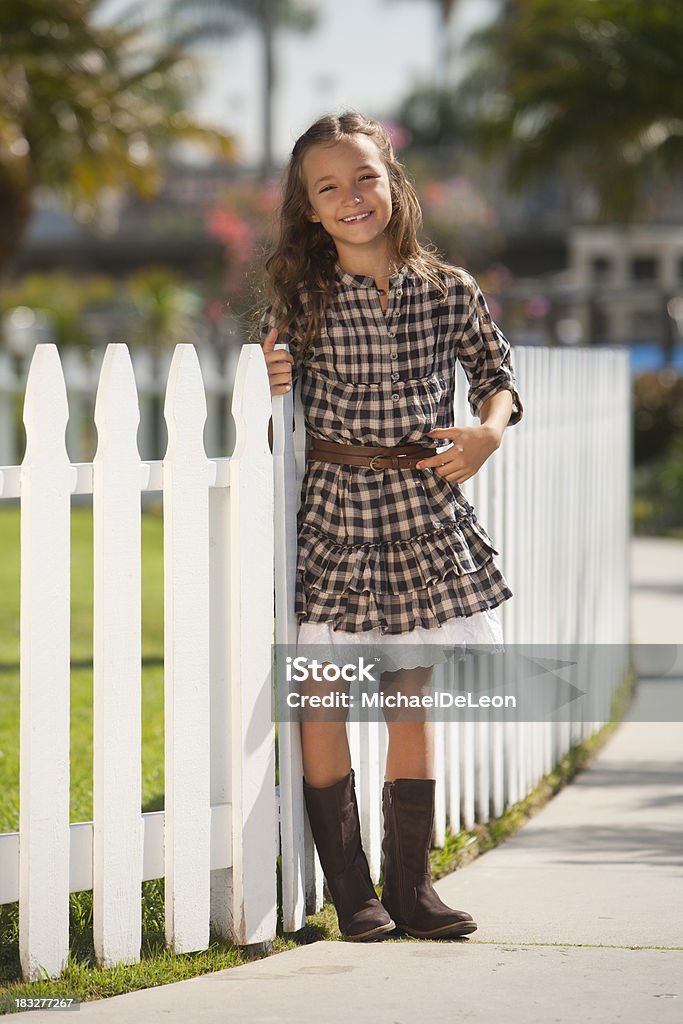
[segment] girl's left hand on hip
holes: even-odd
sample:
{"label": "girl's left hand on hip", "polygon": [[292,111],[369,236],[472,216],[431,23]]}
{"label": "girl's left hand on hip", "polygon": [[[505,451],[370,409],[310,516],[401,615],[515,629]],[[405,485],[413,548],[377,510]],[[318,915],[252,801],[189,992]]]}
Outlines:
{"label": "girl's left hand on hip", "polygon": [[474,476],[488,458],[500,445],[493,432],[482,425],[477,426],[442,428],[435,428],[427,433],[428,437],[451,440],[453,444],[447,449],[417,463],[416,468],[421,469],[434,468],[435,472],[446,480],[460,484]]}

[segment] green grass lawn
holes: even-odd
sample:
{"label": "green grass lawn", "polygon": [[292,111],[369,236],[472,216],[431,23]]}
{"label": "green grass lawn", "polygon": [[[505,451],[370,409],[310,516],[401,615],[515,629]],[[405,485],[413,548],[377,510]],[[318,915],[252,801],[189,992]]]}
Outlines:
{"label": "green grass lawn", "polygon": [[[92,512],[90,506],[73,508],[71,537],[72,559],[71,592],[71,788],[70,817],[72,822],[92,820],[92,740],[93,718],[92,683],[92,576]],[[3,505],[0,509],[0,833],[19,829],[19,507]],[[163,569],[162,524],[160,515],[149,512],[142,516],[142,799],[144,811],[163,809]]]}

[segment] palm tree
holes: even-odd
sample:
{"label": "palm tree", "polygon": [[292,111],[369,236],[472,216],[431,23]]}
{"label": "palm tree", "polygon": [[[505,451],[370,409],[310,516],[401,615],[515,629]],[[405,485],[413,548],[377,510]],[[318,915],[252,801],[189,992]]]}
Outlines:
{"label": "palm tree", "polygon": [[130,184],[142,196],[152,195],[162,184],[161,158],[172,143],[181,140],[197,141],[211,147],[225,158],[234,158],[235,142],[223,133],[210,130],[190,119],[184,111],[192,62],[177,46],[152,42],[151,34],[130,17],[120,25],[96,24],[97,2],[87,0],[4,0],[0,10],[0,274],[8,267],[18,250],[32,210],[34,189],[43,185],[67,198],[81,220],[95,218],[101,198],[108,190]]}
{"label": "palm tree", "polygon": [[683,78],[679,70],[683,43],[683,8],[679,0],[530,0],[523,3],[507,1],[500,18],[477,36],[482,58],[477,69],[457,93],[456,104],[478,122],[480,142],[487,152],[505,151],[513,184],[521,185],[550,171],[566,173],[567,178],[593,185],[606,216],[627,216],[635,211],[647,188],[662,175],[683,166]]}
{"label": "palm tree", "polygon": [[[445,89],[450,82],[452,65],[451,28],[452,15],[460,0],[428,0],[438,8],[439,17],[437,43],[436,47],[438,55],[435,65],[436,75],[435,89]],[[396,0],[385,0],[387,5],[392,4]]]}
{"label": "palm tree", "polygon": [[273,150],[273,102],[276,84],[275,38],[277,30],[284,28],[304,32],[311,31],[317,20],[316,5],[308,0],[167,0],[174,28],[174,37],[183,45],[200,43],[220,37],[230,37],[250,27],[256,28],[261,43],[263,64],[262,111],[262,151],[261,174],[264,182],[272,175],[274,167]]}
{"label": "palm tree", "polygon": [[431,0],[437,4],[439,12],[439,35],[438,39],[439,51],[438,72],[441,83],[445,88],[449,83],[452,69],[451,36],[450,29],[453,12],[459,0]]}

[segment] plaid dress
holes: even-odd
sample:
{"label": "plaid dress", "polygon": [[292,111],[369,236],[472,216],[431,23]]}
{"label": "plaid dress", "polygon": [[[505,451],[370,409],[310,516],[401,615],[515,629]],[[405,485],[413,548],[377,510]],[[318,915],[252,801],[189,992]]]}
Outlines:
{"label": "plaid dress", "polygon": [[[307,460],[298,513],[298,553],[295,609],[299,623],[328,623],[334,632],[420,635],[454,619],[492,609],[513,595],[492,557],[498,553],[457,483],[446,481],[432,469],[372,469]],[[511,363],[509,343],[493,321],[477,282],[462,270],[447,277],[448,300],[404,265],[389,282],[387,310],[382,309],[374,279],[346,272],[336,265],[337,297],[328,307],[324,331],[314,340],[294,374],[294,386],[300,390],[307,432],[328,441],[387,446],[416,443],[442,448],[446,440],[425,437],[428,430],[453,426],[456,358],[460,360],[469,381],[468,400],[474,416],[495,392],[507,388],[514,396],[510,425],[522,419],[523,409]],[[273,306],[267,307],[260,321],[261,341],[278,321]],[[281,332],[278,341],[292,340]]]}

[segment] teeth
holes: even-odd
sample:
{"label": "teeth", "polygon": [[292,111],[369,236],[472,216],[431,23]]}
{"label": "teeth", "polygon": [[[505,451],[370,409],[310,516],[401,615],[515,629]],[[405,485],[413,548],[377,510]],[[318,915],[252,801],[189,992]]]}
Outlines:
{"label": "teeth", "polygon": [[367,211],[366,213],[357,215],[347,218],[343,218],[343,221],[347,223],[352,222],[359,220],[364,219],[371,214]]}

